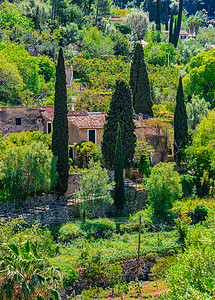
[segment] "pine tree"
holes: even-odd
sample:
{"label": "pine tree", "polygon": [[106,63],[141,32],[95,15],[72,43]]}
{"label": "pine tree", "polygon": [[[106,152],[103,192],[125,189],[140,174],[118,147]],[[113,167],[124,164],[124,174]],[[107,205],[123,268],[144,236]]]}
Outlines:
{"label": "pine tree", "polygon": [[187,118],[186,107],[184,101],[184,95],[183,91],[182,78],[180,77],[179,81],[179,85],[177,93],[176,101],[176,105],[174,115],[174,155],[175,161],[179,164],[180,164],[182,156],[182,154],[181,150],[186,147],[186,146],[188,142],[188,129]]}
{"label": "pine tree", "polygon": [[183,4],[183,0],[180,0],[179,3],[179,9],[178,13],[177,24],[176,35],[174,39],[174,45],[176,49],[178,42],[180,33],[181,25],[182,18]]}
{"label": "pine tree", "polygon": [[151,100],[151,95],[148,76],[146,67],[144,59],[144,55],[143,48],[141,43],[137,42],[134,48],[132,61],[131,65],[130,76],[130,85],[132,90],[133,98],[133,106],[136,114],[141,113],[146,114],[150,114],[148,115],[153,116],[152,110],[151,108],[153,104]]}
{"label": "pine tree", "polygon": [[159,31],[161,30],[161,9],[160,0],[157,0],[156,5],[156,30]]}
{"label": "pine tree", "polygon": [[104,126],[104,130],[102,144],[102,151],[107,167],[112,168],[114,167],[115,159],[114,160],[115,155],[116,141],[118,121],[120,123],[121,131],[122,142],[123,162],[125,168],[129,168],[133,159],[134,154],[135,150],[136,136],[134,132],[135,130],[135,126],[133,118],[134,116],[134,112],[132,102],[131,90],[127,82],[123,80],[117,80],[115,85],[115,89],[113,93],[111,102],[109,110],[106,116],[106,123]]}
{"label": "pine tree", "polygon": [[172,10],[171,12],[170,22],[169,29],[169,43],[175,44],[174,43],[173,28],[173,26],[174,20]]}
{"label": "pine tree", "polygon": [[69,168],[68,149],[68,135],[67,102],[66,77],[64,62],[63,51],[61,47],[59,51],[57,66],[56,69],[55,96],[54,105],[53,135],[52,136],[52,150],[54,155],[58,158],[57,162],[57,166],[58,180],[55,190],[60,194],[64,194],[66,192],[68,185]]}
{"label": "pine tree", "polygon": [[120,212],[123,208],[126,200],[125,195],[124,183],[123,172],[124,169],[123,164],[122,142],[121,137],[121,130],[120,125],[118,122],[117,133],[116,143],[115,154],[115,162],[114,175],[115,187],[114,200],[114,204],[118,211]]}
{"label": "pine tree", "polygon": [[168,0],[166,0],[165,7],[165,30],[168,31],[168,23],[169,9],[169,5]]}

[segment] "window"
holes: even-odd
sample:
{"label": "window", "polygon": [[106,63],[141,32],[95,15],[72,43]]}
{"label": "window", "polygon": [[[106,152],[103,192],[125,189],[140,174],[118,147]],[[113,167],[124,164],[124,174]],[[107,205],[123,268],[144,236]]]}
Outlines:
{"label": "window", "polygon": [[96,130],[88,130],[88,141],[90,141],[96,144]]}
{"label": "window", "polygon": [[52,122],[47,122],[47,134],[50,134],[52,130]]}
{"label": "window", "polygon": [[73,150],[72,146],[69,146],[69,158],[73,159]]}
{"label": "window", "polygon": [[21,118],[16,118],[16,125],[21,125]]}

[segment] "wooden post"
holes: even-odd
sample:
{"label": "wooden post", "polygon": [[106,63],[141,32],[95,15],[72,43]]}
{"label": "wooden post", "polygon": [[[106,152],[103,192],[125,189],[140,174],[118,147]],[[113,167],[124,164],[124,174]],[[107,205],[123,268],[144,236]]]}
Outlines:
{"label": "wooden post", "polygon": [[138,248],[138,252],[137,267],[137,280],[139,276],[139,272],[140,258],[140,247],[141,233],[141,216],[140,214],[139,225],[139,233]]}

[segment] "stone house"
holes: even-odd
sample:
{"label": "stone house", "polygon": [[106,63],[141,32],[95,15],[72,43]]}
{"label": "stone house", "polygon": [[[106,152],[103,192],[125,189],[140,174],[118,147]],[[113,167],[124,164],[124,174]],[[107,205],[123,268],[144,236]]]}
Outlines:
{"label": "stone house", "polygon": [[[41,131],[45,134],[50,134],[52,130],[52,126],[54,115],[54,106],[48,106],[46,107],[0,107],[0,133],[5,135],[11,132],[32,131]],[[91,141],[97,145],[101,144],[103,133],[103,127],[105,123],[105,113],[99,112],[88,112],[84,111],[82,112],[71,110],[68,113],[69,137],[70,153],[70,157],[73,158],[72,145],[77,142]],[[159,139],[158,133],[148,128],[143,122],[143,117],[141,114],[134,120],[136,127],[135,131],[138,141],[146,140],[156,149],[151,162],[154,164],[162,160],[163,154],[161,150],[154,142],[155,139]]]}

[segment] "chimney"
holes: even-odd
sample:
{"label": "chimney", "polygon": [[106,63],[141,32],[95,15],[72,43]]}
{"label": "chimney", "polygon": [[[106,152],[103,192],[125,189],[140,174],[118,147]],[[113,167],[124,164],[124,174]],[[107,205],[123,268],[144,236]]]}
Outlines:
{"label": "chimney", "polygon": [[141,113],[139,113],[139,122],[143,121],[143,114]]}

